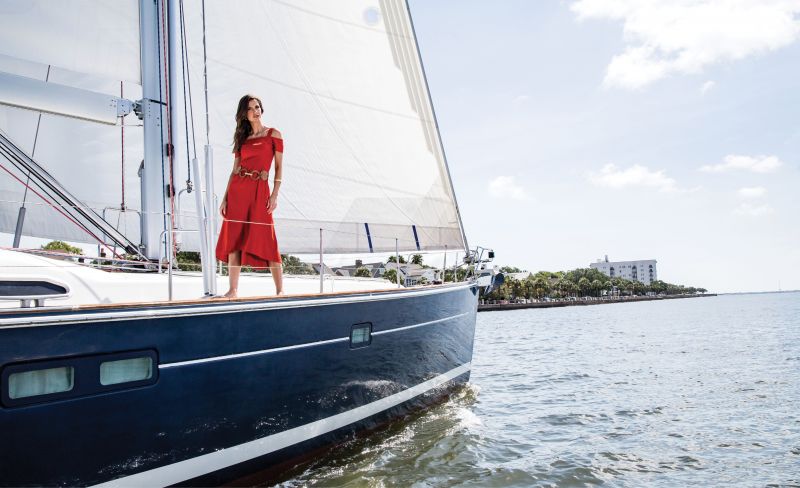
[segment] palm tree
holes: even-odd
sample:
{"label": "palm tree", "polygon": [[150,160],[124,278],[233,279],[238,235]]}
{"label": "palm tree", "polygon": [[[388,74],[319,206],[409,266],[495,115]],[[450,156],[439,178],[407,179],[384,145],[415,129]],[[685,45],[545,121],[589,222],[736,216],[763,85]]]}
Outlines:
{"label": "palm tree", "polygon": [[522,281],[516,280],[512,278],[507,278],[510,282],[510,286],[514,299],[519,298],[525,295],[525,285]]}
{"label": "palm tree", "polygon": [[598,279],[594,279],[591,283],[591,288],[595,295],[595,296],[599,297],[600,295],[600,291],[603,287],[603,283]]}
{"label": "palm tree", "polygon": [[420,267],[423,263],[423,256],[420,254],[413,254],[410,260],[411,264],[420,265]]}
{"label": "palm tree", "polygon": [[590,288],[591,287],[591,283],[588,278],[584,276],[579,279],[577,284],[578,288],[579,289],[582,296],[587,296]]}

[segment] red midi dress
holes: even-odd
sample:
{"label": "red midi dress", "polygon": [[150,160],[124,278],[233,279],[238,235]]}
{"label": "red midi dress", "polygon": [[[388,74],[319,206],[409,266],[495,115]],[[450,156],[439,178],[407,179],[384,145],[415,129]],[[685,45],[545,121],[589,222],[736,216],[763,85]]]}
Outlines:
{"label": "red midi dress", "polygon": [[272,136],[273,129],[269,129],[265,136],[247,139],[235,156],[239,161],[239,171],[231,177],[227,194],[226,211],[216,249],[216,258],[227,263],[230,252],[241,251],[241,264],[259,268],[268,267],[268,262],[281,263],[281,259],[272,214],[267,212],[267,205],[270,195],[269,183],[266,178],[276,152],[283,152],[283,140]]}

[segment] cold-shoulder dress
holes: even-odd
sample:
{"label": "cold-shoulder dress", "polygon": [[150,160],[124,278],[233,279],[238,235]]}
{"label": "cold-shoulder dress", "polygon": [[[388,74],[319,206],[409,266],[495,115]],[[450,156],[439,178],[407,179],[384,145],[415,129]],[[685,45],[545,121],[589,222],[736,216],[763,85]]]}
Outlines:
{"label": "cold-shoulder dress", "polygon": [[280,263],[281,261],[272,214],[267,212],[267,205],[270,195],[270,188],[267,179],[275,154],[283,151],[283,140],[272,136],[273,129],[269,129],[266,135],[247,139],[235,155],[239,160],[239,165],[235,168],[227,194],[226,211],[216,249],[216,258],[227,263],[230,252],[241,251],[241,264],[258,268],[265,268],[269,262]]}

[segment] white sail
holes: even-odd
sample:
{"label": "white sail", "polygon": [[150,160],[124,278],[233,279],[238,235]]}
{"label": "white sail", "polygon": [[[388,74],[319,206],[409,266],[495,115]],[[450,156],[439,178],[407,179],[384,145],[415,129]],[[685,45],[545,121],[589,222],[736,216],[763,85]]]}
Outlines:
{"label": "white sail", "polygon": [[[237,100],[247,92],[258,96],[264,101],[264,123],[281,129],[285,142],[285,167],[276,223],[281,252],[302,253],[319,251],[321,230],[325,253],[346,253],[464,248],[465,242],[406,4],[399,0],[270,0],[238,0],[230,2],[215,1],[199,2],[184,2],[189,85],[181,80],[169,103],[177,128],[171,135],[175,151],[176,223],[182,231],[198,229],[193,197],[185,189],[190,157],[197,155],[202,161],[205,138],[204,45],[207,49],[209,137],[215,156],[215,189],[219,198],[224,192],[232,166],[232,138]],[[0,71],[118,96],[122,84],[124,98],[137,101],[141,96],[138,33],[137,1],[103,1],[86,10],[78,0],[59,2],[4,2],[0,38]],[[115,225],[132,241],[139,242],[139,179],[136,173],[143,156],[141,122],[128,115],[123,143],[120,127],[107,126],[9,107],[0,107],[0,129],[29,154],[38,162],[86,205]],[[92,242],[94,238],[19,184],[27,175],[18,171],[14,175],[0,174],[0,231],[13,232],[21,200],[28,209],[24,235]],[[31,48],[29,41],[40,34],[58,45],[47,29],[65,39],[59,47]],[[175,235],[182,250],[199,250],[197,234],[183,232]],[[181,76],[183,56],[180,48],[171,51],[173,76]],[[194,118],[192,124],[185,124],[184,99]],[[149,218],[166,224],[165,216],[155,211]],[[119,213],[123,188],[128,212]],[[77,17],[90,10],[91,23]],[[44,11],[48,27],[36,18]]]}
{"label": "white sail", "polygon": [[0,54],[44,65],[50,65],[79,73],[92,74],[111,79],[140,83],[139,26],[139,9],[137,0],[3,0],[0,4]]}
{"label": "white sail", "polygon": [[[211,141],[215,152],[215,189],[221,197],[232,168],[232,138],[237,101],[247,92],[259,96],[264,103],[264,123],[281,129],[285,143],[284,172],[276,224],[281,249],[285,252],[318,252],[321,228],[325,252],[394,251],[396,242],[401,250],[463,248],[465,244],[405,1],[352,0],[332,2],[325,0],[271,1],[206,2],[205,11]],[[197,127],[204,127],[203,104],[202,22],[200,3],[186,3],[186,22]]]}
{"label": "white sail", "polygon": [[[31,0],[4,0],[0,5],[0,72],[66,86],[137,100],[141,97],[140,74],[139,9],[137,0],[90,1],[86,0],[35,1]],[[134,242],[139,242],[139,185],[137,170],[142,158],[142,132],[139,121],[133,116],[127,117],[123,143],[123,131],[117,127],[0,105],[0,130],[24,152],[31,156],[86,207],[116,225]],[[97,244],[97,232],[65,217],[63,209],[56,208],[52,199],[39,197],[45,193],[28,176],[0,155],[0,232],[14,232],[20,206],[24,203],[27,212],[22,230],[24,235]],[[132,211],[123,213],[117,210],[123,202],[123,180],[124,184],[124,204]]]}
{"label": "white sail", "polygon": [[[124,130],[119,126],[112,126],[0,105],[0,130],[24,152],[31,156],[65,188],[77,198],[85,209],[104,217],[134,242],[139,242],[140,225],[138,211],[140,205],[138,168],[142,158],[142,129],[136,117],[128,117]],[[24,201],[26,213],[22,235],[97,244],[97,232],[90,232],[64,216],[64,210],[53,206],[53,199],[40,197],[46,195],[26,173],[15,167],[7,158],[0,157],[0,232],[13,233],[17,224],[18,212]],[[121,82],[83,74],[0,56],[0,71],[36,79],[99,92],[120,95]],[[123,81],[122,94],[136,100],[141,97],[141,86]],[[125,205],[131,211],[122,213],[118,210],[123,202],[123,184]]]}

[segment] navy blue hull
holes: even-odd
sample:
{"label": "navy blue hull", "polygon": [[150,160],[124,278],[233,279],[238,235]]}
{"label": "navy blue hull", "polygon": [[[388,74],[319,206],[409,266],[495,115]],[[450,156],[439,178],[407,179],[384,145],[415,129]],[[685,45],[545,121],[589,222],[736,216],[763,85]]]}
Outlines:
{"label": "navy blue hull", "polygon": [[310,439],[273,453],[218,471],[176,484],[180,486],[194,487],[227,485],[234,486],[252,486],[278,482],[286,479],[286,473],[293,471],[311,461],[315,455],[324,455],[328,447],[384,427],[392,421],[399,421],[413,412],[419,411],[448,397],[450,392],[468,381],[470,374],[466,373],[437,389],[421,395],[405,403],[363,420],[323,435]]}
{"label": "navy blue hull", "polygon": [[[468,381],[473,342],[477,301],[474,286],[334,297],[315,297],[247,303],[215,303],[130,309],[8,314],[0,315],[0,365],[3,369],[4,402],[0,409],[0,429],[5,437],[0,447],[0,483],[4,485],[90,485],[117,479],[127,484],[223,483],[269,467],[399,415],[447,392],[454,385]],[[77,373],[72,391],[27,399],[31,404],[21,404],[7,395],[7,373],[38,365],[54,367],[73,364]],[[102,360],[140,353],[155,356],[158,368],[149,384],[116,385],[111,389],[100,386],[94,373]],[[367,343],[352,344],[350,337],[354,324],[367,324],[372,336]]]}

